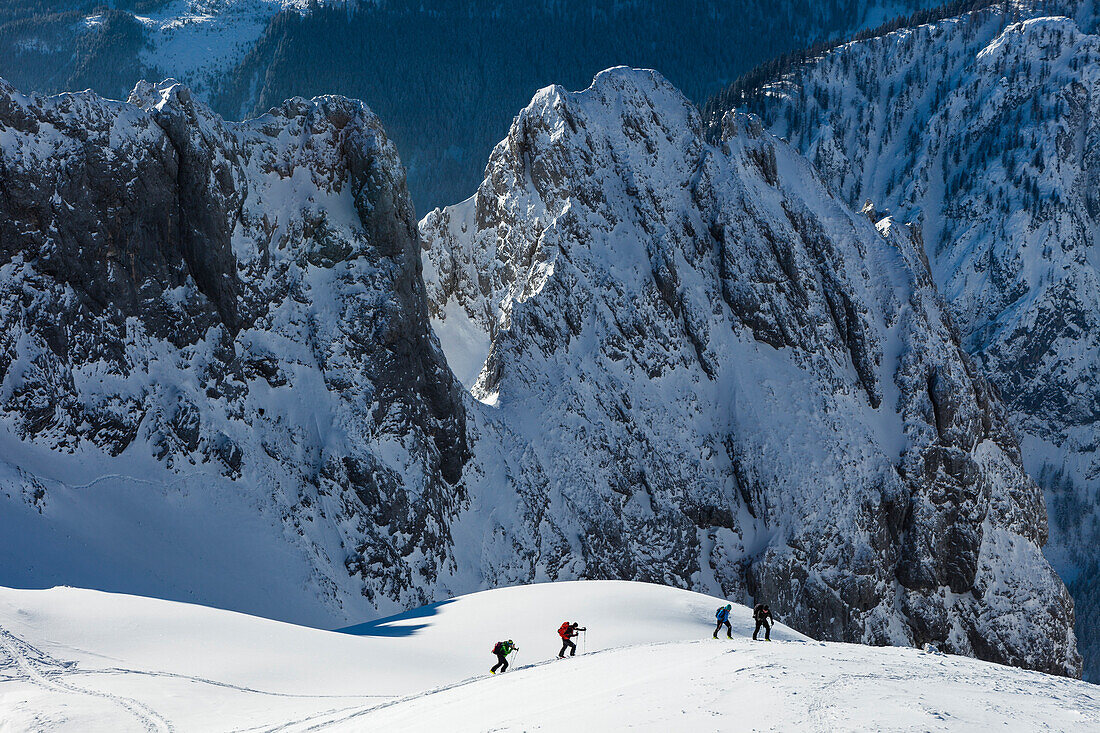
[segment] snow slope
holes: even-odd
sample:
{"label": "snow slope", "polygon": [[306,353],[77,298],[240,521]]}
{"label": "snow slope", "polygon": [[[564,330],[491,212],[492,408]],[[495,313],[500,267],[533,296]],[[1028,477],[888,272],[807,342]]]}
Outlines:
{"label": "snow slope", "polygon": [[208,95],[224,74],[243,58],[261,36],[271,18],[283,9],[306,10],[307,0],[173,0],[150,12],[135,14],[135,18],[145,27],[149,40],[141,55],[145,67],[185,80],[199,95]]}
{"label": "snow slope", "polygon": [[[951,730],[995,724],[1006,730],[1081,730],[1100,724],[1100,687],[938,653],[815,642],[779,625],[772,644],[752,643],[750,610],[734,606],[734,641],[709,639],[716,598],[658,585],[611,581],[590,581],[523,586],[477,593],[334,633],[199,606],[70,588],[35,591],[0,589],[0,730],[467,730],[576,729],[727,730],[732,728],[783,730]],[[554,628],[567,618],[589,626],[587,652],[565,662],[549,661],[559,648]],[[488,677],[492,643],[509,635],[520,645],[512,671],[501,677]]]}
{"label": "snow slope", "polygon": [[645,644],[584,657],[565,664],[521,670],[502,680],[483,680],[435,692],[339,721],[336,730],[585,730],[720,731],[743,730],[814,731],[950,731],[995,729],[1009,731],[1083,731],[1100,727],[1100,694],[1095,687],[967,659],[917,651],[819,642],[787,641],[765,645],[741,636],[732,642],[699,641]]}

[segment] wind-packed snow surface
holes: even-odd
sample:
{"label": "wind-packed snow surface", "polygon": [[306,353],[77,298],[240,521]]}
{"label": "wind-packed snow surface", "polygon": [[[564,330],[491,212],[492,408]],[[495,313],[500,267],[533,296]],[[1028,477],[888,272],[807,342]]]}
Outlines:
{"label": "wind-packed snow surface", "polygon": [[[1001,7],[844,46],[767,85],[755,103],[772,131],[791,140],[852,206],[867,199],[892,211],[896,221],[916,221],[928,247],[931,269],[961,331],[962,342],[1003,397],[1022,446],[1025,465],[1046,491],[1052,529],[1047,555],[1076,591],[1091,674],[1100,677],[1100,635],[1093,635],[1100,616],[1100,589],[1097,585],[1100,539],[1100,260],[1100,40],[1095,32],[1100,15],[1092,2],[1040,2]],[[1070,17],[1026,17],[1038,13],[1064,13]]]}
{"label": "wind-packed snow surface", "polygon": [[854,213],[830,194],[806,162],[747,116],[728,116],[719,146],[704,142],[699,112],[655,72],[619,68],[600,73],[588,90],[574,94],[553,86],[538,93],[494,151],[477,196],[452,208],[434,211],[421,222],[429,303],[441,344],[480,404],[470,405],[472,454],[461,481],[473,504],[455,525],[455,537],[470,537],[469,524],[490,522],[480,559],[490,576],[510,583],[584,575],[672,582],[741,599],[768,597],[795,628],[830,639],[901,644],[941,643],[961,653],[1068,674],[1078,671],[1069,596],[1040,553],[1046,522],[1040,491],[1024,472],[999,404],[958,345],[928,271],[921,244],[903,225]]}
{"label": "wind-packed snow surface", "polygon": [[[817,642],[777,624],[770,642],[752,641],[751,609],[735,604],[731,616],[734,639],[712,640],[714,611],[722,599],[658,585],[610,581],[591,581],[512,587],[469,595],[335,633],[187,604],[68,588],[37,591],[0,590],[0,719],[13,730],[99,731],[358,731],[609,730],[633,727],[644,730],[952,731],[977,729],[1079,731],[1100,727],[1100,688],[1080,682],[929,651]],[[577,657],[558,661],[558,625],[568,619],[588,628]],[[505,675],[489,676],[494,642],[511,637],[519,647]]]}

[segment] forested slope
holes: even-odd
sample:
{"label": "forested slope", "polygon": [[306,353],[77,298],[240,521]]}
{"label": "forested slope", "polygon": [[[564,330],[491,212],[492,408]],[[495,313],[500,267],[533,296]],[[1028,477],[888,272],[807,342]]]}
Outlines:
{"label": "forested slope", "polygon": [[449,203],[477,186],[490,148],[506,131],[514,113],[540,88],[553,82],[580,89],[601,69],[621,64],[658,69],[698,103],[761,61],[825,39],[835,38],[935,4],[937,0],[778,0],[754,0],[733,4],[713,0],[609,2],[496,0],[401,2],[307,2],[303,0],[124,0],[108,3],[97,0],[0,0],[0,75],[20,89],[50,93],[89,88],[105,96],[123,100],[139,79],[177,78],[229,119],[258,115],[289,97],[336,93],[363,99],[382,117],[409,170],[409,186],[419,212]]}

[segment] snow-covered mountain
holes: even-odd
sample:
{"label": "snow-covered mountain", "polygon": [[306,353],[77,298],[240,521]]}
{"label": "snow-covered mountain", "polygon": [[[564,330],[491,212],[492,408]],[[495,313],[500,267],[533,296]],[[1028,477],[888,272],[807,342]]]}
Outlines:
{"label": "snow-covered mountain", "polygon": [[445,353],[480,404],[470,406],[472,455],[462,480],[478,521],[494,518],[479,534],[490,538],[489,576],[508,583],[571,577],[620,577],[668,582],[739,598],[768,598],[794,627],[825,638],[901,644],[936,642],[961,653],[1070,674],[1077,670],[1069,597],[1039,552],[1046,532],[1041,492],[1025,474],[1000,405],[960,348],[931,278],[919,239],[893,221],[854,213],[830,194],[808,163],[746,116],[727,116],[719,145],[707,144],[697,109],[656,73],[619,68],[601,73],[584,93],[544,88],[516,118],[507,138],[495,148],[477,196],[422,220],[430,310]]}
{"label": "snow-covered mountain", "polygon": [[[89,731],[395,730],[408,731],[618,730],[924,731],[993,730],[1075,732],[1100,728],[1100,688],[1085,683],[927,651],[816,642],[777,624],[770,643],[751,641],[751,610],[735,604],[731,614],[734,639],[710,640],[718,598],[656,585],[620,582],[576,582],[507,588],[464,596],[336,634],[193,605],[67,588],[38,591],[0,590],[0,720],[14,730]],[[555,661],[560,645],[555,629],[568,618],[588,628],[576,658]],[[494,642],[511,637],[519,647],[505,675],[489,676]]]}
{"label": "snow-covered mountain", "polygon": [[247,124],[224,123],[176,83],[138,85],[126,104],[90,95],[24,96],[0,81],[0,303],[0,492],[4,582],[14,585],[64,582],[187,599],[312,623],[338,623],[365,608],[363,599],[402,608],[427,601],[421,586],[445,564],[451,545],[446,526],[463,499],[453,486],[465,457],[462,396],[428,327],[415,222],[396,151],[364,104],[341,98],[296,99]]}
{"label": "snow-covered mountain", "polygon": [[[1060,674],[1078,674],[1071,600],[1040,552],[1047,528],[1039,490],[1025,474],[1000,404],[960,350],[916,237],[888,218],[854,213],[828,191],[808,163],[746,116],[728,116],[720,145],[706,143],[699,111],[656,73],[619,68],[600,74],[585,92],[539,91],[495,151],[477,197],[422,222],[427,289],[402,168],[378,121],[361,103],[340,98],[294,99],[255,121],[226,124],[175,83],[138,85],[127,104],[83,94],[50,97],[0,92],[0,292],[5,320],[0,335],[0,583],[14,586],[68,584],[181,599],[327,626],[498,585],[577,578],[648,580],[747,600],[764,597],[794,627],[827,639],[923,645]],[[468,395],[446,366],[428,316],[430,312],[449,357],[474,389]]]}
{"label": "snow-covered mountain", "polygon": [[[798,68],[752,95],[752,104],[775,133],[789,139],[851,205],[869,199],[893,212],[895,220],[916,222],[926,242],[933,276],[949,301],[964,344],[1005,400],[1011,422],[1021,439],[1025,465],[1046,491],[1052,529],[1047,554],[1075,589],[1083,613],[1080,627],[1092,674],[1100,676],[1100,590],[1097,586],[1100,537],[1100,250],[1100,38],[1095,32],[1098,15],[1092,2],[1002,6],[844,46]],[[1072,16],[1027,18],[1027,14],[1054,9]]]}

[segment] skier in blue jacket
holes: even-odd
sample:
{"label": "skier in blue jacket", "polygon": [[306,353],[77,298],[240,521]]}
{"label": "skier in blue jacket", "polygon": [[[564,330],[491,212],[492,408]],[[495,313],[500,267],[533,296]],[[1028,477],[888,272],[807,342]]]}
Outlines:
{"label": "skier in blue jacket", "polygon": [[713,635],[714,640],[718,638],[718,632],[721,628],[723,624],[726,626],[727,634],[727,638],[732,638],[732,628],[728,618],[732,608],[731,604],[727,604],[726,606],[719,608],[716,612],[717,625]]}

